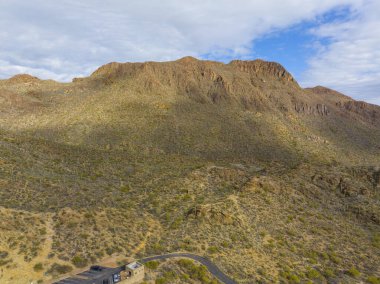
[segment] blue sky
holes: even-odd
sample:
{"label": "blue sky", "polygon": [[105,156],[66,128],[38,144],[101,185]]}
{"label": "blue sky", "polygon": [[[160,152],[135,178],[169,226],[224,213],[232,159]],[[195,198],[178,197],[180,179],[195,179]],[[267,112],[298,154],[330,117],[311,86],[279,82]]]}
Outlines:
{"label": "blue sky", "polygon": [[350,6],[343,5],[327,11],[314,18],[305,20],[299,23],[285,29],[281,29],[270,33],[259,38],[252,43],[252,56],[280,63],[297,78],[302,80],[303,74],[308,70],[308,59],[316,55],[321,45],[326,46],[330,45],[330,40],[327,38],[319,38],[311,33],[310,31],[321,25],[334,22],[340,22],[349,20],[352,15],[350,10]]}
{"label": "blue sky", "polygon": [[336,89],[357,99],[380,104],[380,16],[380,0],[265,0],[218,0],[190,0],[185,2],[178,0],[111,0],[107,1],[93,0],[62,0],[58,2],[51,0],[1,0],[0,5],[0,78],[7,78],[18,73],[28,73],[45,79],[50,78],[60,81],[69,81],[74,77],[88,75],[99,66],[112,61],[128,62],[155,60],[160,61],[172,60],[189,55],[204,59],[212,59],[227,62],[233,59],[262,59],[279,62],[292,73],[302,86],[322,85]]}

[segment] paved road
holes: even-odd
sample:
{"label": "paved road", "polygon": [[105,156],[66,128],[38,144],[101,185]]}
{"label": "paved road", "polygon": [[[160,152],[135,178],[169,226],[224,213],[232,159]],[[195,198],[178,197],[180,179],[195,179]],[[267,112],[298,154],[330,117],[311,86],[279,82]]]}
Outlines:
{"label": "paved road", "polygon": [[145,263],[149,261],[156,260],[162,260],[172,258],[189,258],[201,263],[202,264],[207,267],[210,273],[214,275],[217,279],[223,283],[228,284],[237,284],[235,281],[230,278],[225,274],[213,263],[208,259],[207,258],[192,254],[186,253],[170,253],[172,254],[168,254],[155,256],[143,258],[139,262]]}

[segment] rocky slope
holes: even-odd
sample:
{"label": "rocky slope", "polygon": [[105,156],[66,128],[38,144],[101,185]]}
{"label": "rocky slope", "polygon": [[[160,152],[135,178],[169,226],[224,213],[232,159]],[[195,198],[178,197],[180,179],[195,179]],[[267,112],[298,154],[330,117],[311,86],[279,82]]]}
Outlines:
{"label": "rocky slope", "polygon": [[47,280],[71,269],[112,257],[137,256],[182,250],[207,255],[240,283],[308,282],[325,283],[375,281],[379,275],[379,247],[380,107],[357,101],[322,86],[304,90],[280,64],[260,60],[250,61],[234,61],[226,64],[187,57],[173,62],[113,63],[102,66],[89,77],[76,79],[64,84],[23,75],[0,81],[0,201],[2,226],[0,230],[0,264],[4,270],[0,277],[1,282]]}

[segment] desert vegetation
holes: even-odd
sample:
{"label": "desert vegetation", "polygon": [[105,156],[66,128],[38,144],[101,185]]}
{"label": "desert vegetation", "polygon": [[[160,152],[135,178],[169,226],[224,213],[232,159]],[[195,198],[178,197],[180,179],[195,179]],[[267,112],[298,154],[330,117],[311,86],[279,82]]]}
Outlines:
{"label": "desert vegetation", "polygon": [[[262,62],[238,62],[227,64],[186,59],[181,61],[164,63],[126,64],[105,65],[89,77],[65,84],[26,77],[0,81],[0,249],[0,283],[44,282],[82,269],[91,264],[115,258],[140,257],[178,251],[190,252],[209,257],[239,283],[379,283],[380,227],[380,146],[379,109],[375,106],[357,103],[341,94],[322,88],[304,90],[280,67]],[[151,283],[216,283],[202,266],[181,259],[164,263],[147,263]]]}
{"label": "desert vegetation", "polygon": [[147,263],[146,266],[148,269],[146,277],[146,283],[162,284],[171,283],[191,283],[214,284],[219,284],[220,282],[214,278],[208,271],[206,267],[191,260],[183,259],[177,260],[171,260],[162,262],[156,261]]}

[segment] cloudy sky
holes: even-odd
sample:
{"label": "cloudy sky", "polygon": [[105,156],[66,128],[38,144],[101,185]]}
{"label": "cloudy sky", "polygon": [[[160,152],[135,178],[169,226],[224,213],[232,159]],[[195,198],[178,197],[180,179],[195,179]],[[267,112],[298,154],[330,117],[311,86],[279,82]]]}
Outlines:
{"label": "cloudy sky", "polygon": [[50,78],[62,81],[70,81],[73,77],[87,76],[99,66],[112,61],[124,62],[173,60],[187,55],[226,62],[232,59],[250,59],[261,58],[282,63],[303,86],[325,85],[343,92],[355,98],[380,105],[380,0],[187,0],[59,0],[0,0],[0,78],[7,78],[18,73],[27,73],[43,78]]}

